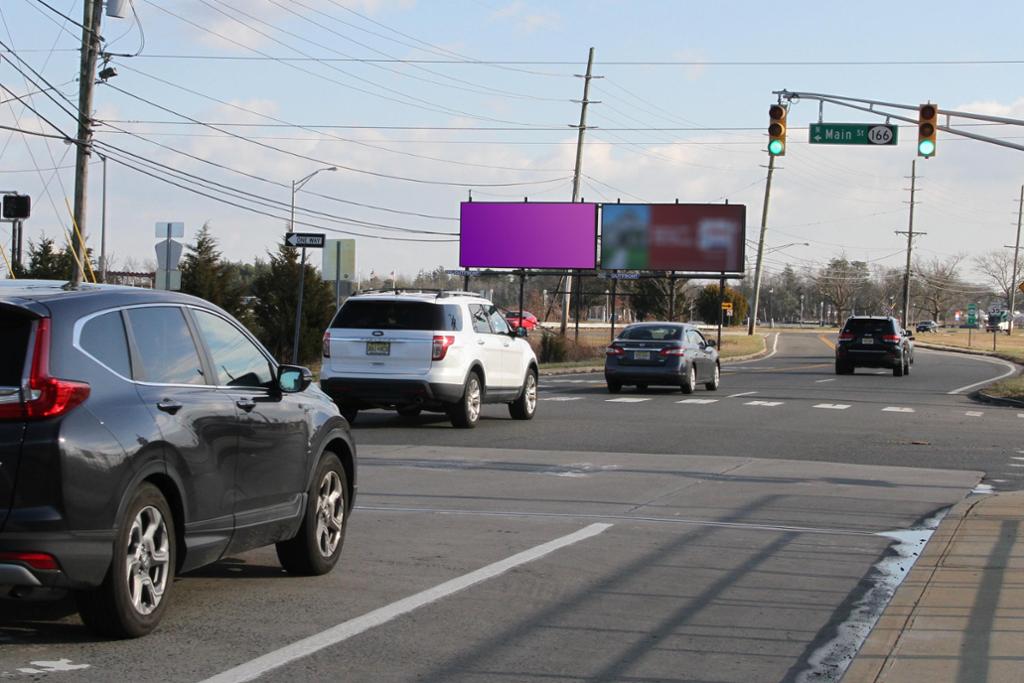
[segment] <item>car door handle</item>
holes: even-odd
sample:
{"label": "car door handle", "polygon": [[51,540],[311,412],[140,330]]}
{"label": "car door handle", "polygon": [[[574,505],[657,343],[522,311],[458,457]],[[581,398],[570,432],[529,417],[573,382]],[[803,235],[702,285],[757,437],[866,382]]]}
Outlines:
{"label": "car door handle", "polygon": [[477,344],[479,345],[483,345],[487,342],[483,339],[477,339]]}
{"label": "car door handle", "polygon": [[179,411],[182,407],[182,404],[171,399],[163,399],[157,403],[158,409],[172,415]]}
{"label": "car door handle", "polygon": [[247,398],[243,398],[236,401],[236,406],[241,409],[247,412],[251,411],[256,407],[256,403],[253,399]]}

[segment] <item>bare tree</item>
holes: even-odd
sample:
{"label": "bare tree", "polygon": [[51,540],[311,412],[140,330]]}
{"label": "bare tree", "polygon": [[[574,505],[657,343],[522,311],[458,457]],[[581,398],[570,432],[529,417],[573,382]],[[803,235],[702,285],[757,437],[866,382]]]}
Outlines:
{"label": "bare tree", "polygon": [[987,284],[991,286],[996,293],[1003,297],[1008,306],[1011,292],[1024,278],[1024,259],[1020,259],[1017,265],[1017,271],[1013,273],[1013,251],[1005,250],[996,250],[974,257],[973,263],[977,271],[983,275]]}
{"label": "bare tree", "polygon": [[856,304],[858,295],[864,291],[864,286],[870,279],[867,263],[858,261],[849,261],[843,253],[839,256],[831,259],[826,267],[819,269],[817,273],[810,276],[820,294],[835,306],[838,319],[842,322],[853,310]]}
{"label": "bare tree", "polygon": [[918,305],[929,314],[932,320],[941,321],[949,310],[964,302],[984,293],[984,289],[965,283],[960,276],[960,267],[964,257],[962,253],[944,259],[937,257],[927,260],[915,260],[913,271],[916,293],[919,298]]}

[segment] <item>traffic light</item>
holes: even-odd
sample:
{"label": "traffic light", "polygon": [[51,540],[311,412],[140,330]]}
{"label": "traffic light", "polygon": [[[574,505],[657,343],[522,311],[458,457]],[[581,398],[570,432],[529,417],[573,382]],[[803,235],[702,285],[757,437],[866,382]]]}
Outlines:
{"label": "traffic light", "polygon": [[780,104],[776,104],[771,106],[769,110],[770,122],[768,131],[769,137],[768,152],[773,156],[784,156],[786,144],[786,119],[787,111],[785,107]]}
{"label": "traffic light", "polygon": [[31,204],[30,196],[24,195],[9,194],[3,196],[2,203],[2,217],[6,219],[29,219]]}
{"label": "traffic light", "polygon": [[928,158],[934,156],[936,151],[936,139],[939,111],[937,106],[931,103],[919,105],[919,114],[918,156]]}

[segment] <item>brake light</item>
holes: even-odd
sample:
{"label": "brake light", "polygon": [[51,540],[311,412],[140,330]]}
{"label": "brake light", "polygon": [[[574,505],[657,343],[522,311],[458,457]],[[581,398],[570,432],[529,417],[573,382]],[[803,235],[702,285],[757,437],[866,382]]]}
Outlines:
{"label": "brake light", "polygon": [[675,356],[684,356],[686,351],[685,347],[665,347],[659,351],[659,355],[664,357]]}
{"label": "brake light", "polygon": [[606,355],[611,356],[623,356],[625,353],[624,349],[620,347],[612,345],[606,348]]}
{"label": "brake light", "polygon": [[60,568],[55,557],[49,554],[36,552],[22,552],[0,552],[0,562],[21,562],[26,564],[33,569],[40,570],[57,570]]}
{"label": "brake light", "polygon": [[432,352],[432,360],[437,361],[443,360],[446,357],[447,351],[454,343],[455,337],[451,335],[433,335]]}
{"label": "brake light", "polygon": [[44,318],[38,321],[35,335],[32,364],[26,394],[21,403],[16,403],[0,405],[0,419],[43,419],[62,415],[86,400],[90,392],[90,386],[86,383],[55,378],[49,375],[50,319]]}
{"label": "brake light", "polygon": [[855,336],[852,332],[841,332],[838,337],[838,341],[850,341],[854,340]]}
{"label": "brake light", "polygon": [[900,341],[899,335],[890,334],[882,335],[882,340],[886,342],[897,343]]}
{"label": "brake light", "polygon": [[323,336],[322,343],[322,354],[323,358],[330,358],[330,331],[326,330]]}

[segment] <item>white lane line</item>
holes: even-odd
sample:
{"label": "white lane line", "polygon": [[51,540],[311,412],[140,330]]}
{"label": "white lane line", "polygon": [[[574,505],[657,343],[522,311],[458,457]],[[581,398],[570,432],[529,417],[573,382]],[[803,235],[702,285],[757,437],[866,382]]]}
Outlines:
{"label": "white lane line", "polygon": [[[952,395],[959,394],[1004,378],[1012,375],[1017,372],[1017,366],[1009,362],[998,359],[984,357],[972,355],[968,358],[993,364],[1001,365],[1007,368],[1005,372],[997,376],[967,385],[947,392],[948,395]],[[962,356],[966,354],[957,354]]]}
{"label": "white lane line", "polygon": [[835,378],[830,378],[826,379],[816,380],[815,383],[822,383],[831,382],[835,381]]}
{"label": "white lane line", "polygon": [[1024,464],[1016,463],[1009,463],[1007,464],[1011,467],[1020,468],[1024,468]]}
{"label": "white lane line", "polygon": [[638,403],[641,402],[650,401],[650,398],[628,397],[619,397],[621,398],[607,399],[606,398],[606,402]]}
{"label": "white lane line", "polygon": [[965,416],[974,417],[980,417],[984,415],[983,411],[967,411],[966,413],[965,411]]}
{"label": "white lane line", "polygon": [[700,404],[698,405],[712,404],[718,402],[719,399],[705,399],[691,398],[682,400],[675,402],[678,404]]}
{"label": "white lane line", "polygon": [[813,408],[825,409],[838,410],[843,410],[847,409],[852,406],[849,404],[835,404],[823,403],[814,405]]}
{"label": "white lane line", "polygon": [[1015,460],[1020,461],[1024,461],[1024,457],[1012,456],[1012,459]]}
{"label": "white lane line", "polygon": [[775,356],[778,350],[778,345],[780,334],[775,332],[772,342],[772,350],[764,356],[743,361],[727,362],[728,366],[734,366],[749,363],[753,363],[763,361]]}
{"label": "white lane line", "polygon": [[562,402],[571,401],[582,400],[583,397],[575,396],[555,396],[553,397],[546,397],[538,399],[544,401],[555,401]]}
{"label": "white lane line", "polygon": [[757,406],[771,407],[775,407],[784,404],[780,401],[766,401],[754,400],[756,401],[745,402],[744,405]]}
{"label": "white lane line", "polygon": [[748,391],[750,392],[745,392],[733,394],[728,396],[728,398],[733,398],[746,396],[753,395],[757,393],[756,391]]}
{"label": "white lane line", "polygon": [[887,407],[882,409],[883,412],[913,413],[916,411],[912,408],[904,407]]}
{"label": "white lane line", "polygon": [[613,525],[606,523],[594,523],[575,532],[519,553],[380,608],[237,666],[207,679],[201,683],[239,683],[252,680],[282,666],[344,641],[391,620],[479,583],[498,576],[514,568],[541,558],[555,551],[600,534]]}

